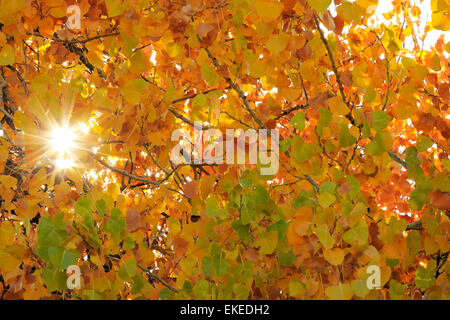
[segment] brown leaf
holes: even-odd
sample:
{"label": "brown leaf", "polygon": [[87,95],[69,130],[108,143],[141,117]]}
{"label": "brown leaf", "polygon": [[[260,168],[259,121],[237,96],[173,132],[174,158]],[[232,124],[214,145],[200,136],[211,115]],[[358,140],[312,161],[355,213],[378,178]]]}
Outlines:
{"label": "brown leaf", "polygon": [[197,182],[195,181],[190,181],[183,185],[183,193],[189,197],[194,197],[197,193]]}
{"label": "brown leaf", "polygon": [[430,204],[434,207],[444,211],[449,210],[450,210],[450,196],[448,193],[442,192],[436,189],[431,192]]}
{"label": "brown leaf", "polygon": [[133,232],[142,227],[142,224],[139,212],[136,209],[132,208],[127,210],[126,215],[126,231],[129,232]]}

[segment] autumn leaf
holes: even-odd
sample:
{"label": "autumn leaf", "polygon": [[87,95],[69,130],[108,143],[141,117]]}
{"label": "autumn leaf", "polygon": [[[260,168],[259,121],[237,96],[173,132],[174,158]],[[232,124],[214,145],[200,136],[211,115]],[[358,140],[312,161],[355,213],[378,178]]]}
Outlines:
{"label": "autumn leaf", "polygon": [[[241,299],[339,299],[448,300],[450,183],[449,143],[450,139],[448,64],[449,0],[394,1],[380,14],[377,0],[342,1],[316,0],[151,1],[119,0],[77,1],[49,0],[0,1],[0,298],[5,300],[92,299],[144,300]],[[68,270],[80,268],[82,288],[67,288]],[[80,29],[71,29],[71,23],[79,17]],[[377,284],[377,288],[369,289],[367,280]]]}

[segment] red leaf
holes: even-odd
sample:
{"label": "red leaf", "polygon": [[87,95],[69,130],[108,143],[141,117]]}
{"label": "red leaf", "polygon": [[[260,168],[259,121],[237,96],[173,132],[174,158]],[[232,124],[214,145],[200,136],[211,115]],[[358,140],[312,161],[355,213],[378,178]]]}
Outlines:
{"label": "red leaf", "polygon": [[431,205],[436,208],[444,211],[449,210],[450,210],[450,195],[446,193],[440,191],[436,189],[432,191],[430,201]]}

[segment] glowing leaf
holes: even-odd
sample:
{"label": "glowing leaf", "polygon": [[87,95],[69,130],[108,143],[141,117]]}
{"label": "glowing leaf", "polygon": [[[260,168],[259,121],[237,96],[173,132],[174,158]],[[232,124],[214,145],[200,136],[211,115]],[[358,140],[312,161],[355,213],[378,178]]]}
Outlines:
{"label": "glowing leaf", "polygon": [[353,294],[352,288],[349,284],[345,284],[339,283],[338,285],[334,286],[330,286],[325,289],[325,292],[327,296],[333,300],[347,300],[351,298]]}
{"label": "glowing leaf", "polygon": [[3,47],[0,51],[0,66],[4,66],[13,64],[15,61],[15,55],[14,48],[8,44],[4,46]]}
{"label": "glowing leaf", "polygon": [[314,9],[320,12],[325,11],[331,3],[331,0],[307,0],[308,4]]}

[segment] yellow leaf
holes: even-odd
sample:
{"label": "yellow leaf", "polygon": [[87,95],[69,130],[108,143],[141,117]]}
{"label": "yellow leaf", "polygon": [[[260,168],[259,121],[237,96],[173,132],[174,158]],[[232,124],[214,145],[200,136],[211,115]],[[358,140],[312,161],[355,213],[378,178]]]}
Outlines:
{"label": "yellow leaf", "polygon": [[22,7],[24,4],[24,0],[6,1],[2,0],[4,1],[1,1],[1,11],[5,11],[3,12],[10,15],[12,14],[19,11]]}
{"label": "yellow leaf", "polygon": [[333,114],[340,115],[345,115],[349,113],[349,110],[347,106],[342,100],[340,97],[334,97],[330,99],[329,98],[328,102],[330,109],[330,110]]}
{"label": "yellow leaf", "polygon": [[0,270],[1,270],[3,274],[16,270],[20,265],[22,262],[21,260],[5,251],[0,251]]}
{"label": "yellow leaf", "polygon": [[110,17],[114,17],[122,14],[124,10],[123,6],[123,2],[120,0],[106,0],[106,6],[109,18]]}
{"label": "yellow leaf", "polygon": [[256,246],[260,246],[260,252],[263,254],[272,254],[274,251],[277,245],[278,241],[278,232],[276,231],[268,231],[263,234],[255,243]]}
{"label": "yellow leaf", "polygon": [[342,264],[345,254],[343,249],[338,248],[334,248],[334,249],[324,251],[324,255],[325,259],[333,265],[337,265],[335,266]]}
{"label": "yellow leaf", "polygon": [[308,4],[314,9],[320,12],[325,11],[331,3],[331,0],[307,0]]}
{"label": "yellow leaf", "polygon": [[283,87],[280,92],[283,97],[287,100],[290,101],[296,101],[299,97],[302,92],[300,89],[296,89],[292,88]]}
{"label": "yellow leaf", "polygon": [[280,15],[283,9],[283,7],[282,3],[274,1],[266,0],[256,0],[255,3],[257,15],[264,21],[271,21],[277,19]]}
{"label": "yellow leaf", "polygon": [[400,102],[397,106],[394,111],[395,116],[397,119],[404,120],[410,118],[417,112],[418,108],[416,105],[402,103]]}
{"label": "yellow leaf", "polygon": [[7,189],[10,188],[15,190],[17,185],[17,179],[8,175],[0,175],[0,185],[1,185]]}
{"label": "yellow leaf", "polygon": [[433,58],[431,59],[430,66],[434,71],[438,71],[441,70],[440,58],[439,57],[437,54],[434,54]]}
{"label": "yellow leaf", "polygon": [[15,232],[14,228],[12,224],[7,222],[5,222],[0,225],[0,248],[3,248],[14,241],[15,233]]}
{"label": "yellow leaf", "polygon": [[349,284],[345,284],[339,283],[338,285],[334,286],[327,287],[325,290],[326,295],[332,299],[335,300],[350,300],[353,295],[353,290],[352,290],[350,285]]}
{"label": "yellow leaf", "polygon": [[308,231],[311,224],[311,222],[309,221],[299,221],[293,225],[295,233],[301,236],[302,236],[306,235]]}
{"label": "yellow leaf", "polygon": [[39,189],[40,190],[42,185],[46,184],[47,176],[46,170],[45,168],[41,168],[31,179],[29,185],[29,189],[30,194],[36,193]]}
{"label": "yellow leaf", "polygon": [[144,90],[147,86],[147,84],[144,80],[140,79],[135,79],[128,82],[121,88],[121,92],[124,97],[130,104],[135,105],[139,103],[141,98],[141,95]]}
{"label": "yellow leaf", "polygon": [[315,232],[317,236],[322,244],[326,249],[330,249],[333,247],[334,243],[335,242],[333,237],[330,234],[327,225],[321,225],[316,228]]}
{"label": "yellow leaf", "polygon": [[446,31],[450,30],[450,19],[448,13],[449,12],[436,12],[432,13],[432,23],[433,27],[439,30]]}
{"label": "yellow leaf", "polygon": [[353,137],[358,138],[359,138],[360,130],[357,126],[352,126],[349,128],[349,132]]}
{"label": "yellow leaf", "polygon": [[279,33],[281,34],[272,35],[269,39],[268,44],[267,42],[267,47],[274,55],[278,55],[282,50],[284,50],[289,42],[289,37],[288,35],[284,33]]}
{"label": "yellow leaf", "polygon": [[380,259],[380,255],[376,248],[373,246],[369,246],[364,252],[365,255],[370,258],[373,262],[378,263],[379,263]]}
{"label": "yellow leaf", "polygon": [[66,8],[65,6],[61,6],[59,7],[55,7],[50,9],[49,12],[50,15],[56,18],[61,18],[65,16],[66,14]]}
{"label": "yellow leaf", "polygon": [[96,67],[100,67],[105,64],[101,58],[101,52],[100,52],[96,50],[90,50],[86,55],[87,59]]}
{"label": "yellow leaf", "polygon": [[0,53],[0,66],[4,66],[13,64],[15,61],[15,55],[14,48],[10,45],[6,44],[1,50]]}

